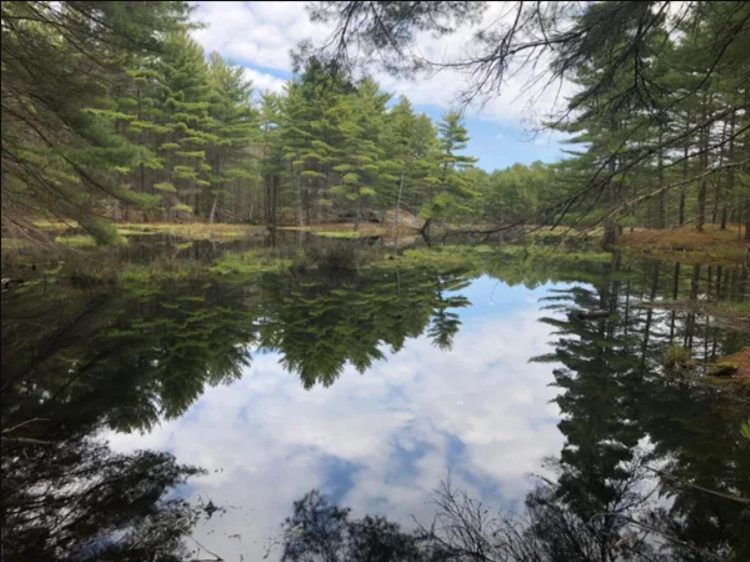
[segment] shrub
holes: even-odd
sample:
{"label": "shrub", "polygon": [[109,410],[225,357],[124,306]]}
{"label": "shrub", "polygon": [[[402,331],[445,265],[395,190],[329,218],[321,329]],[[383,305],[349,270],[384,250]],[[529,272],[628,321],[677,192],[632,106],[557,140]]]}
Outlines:
{"label": "shrub", "polygon": [[673,343],[672,345],[668,346],[665,354],[664,365],[666,369],[671,371],[688,370],[694,369],[696,365],[690,350],[682,346]]}

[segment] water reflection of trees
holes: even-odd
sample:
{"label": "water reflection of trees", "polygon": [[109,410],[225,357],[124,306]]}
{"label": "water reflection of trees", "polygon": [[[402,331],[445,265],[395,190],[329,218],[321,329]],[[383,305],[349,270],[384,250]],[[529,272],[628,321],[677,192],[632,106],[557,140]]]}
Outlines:
{"label": "water reflection of trees", "polygon": [[174,496],[174,489],[198,470],[178,464],[170,454],[142,451],[127,455],[115,453],[94,437],[104,427],[121,431],[149,430],[162,419],[181,416],[208,386],[236,381],[256,350],[280,351],[285,368],[299,375],[305,387],[334,382],[348,361],[362,372],[381,356],[384,344],[399,351],[407,340],[427,331],[437,346],[448,347],[460,324],[451,309],[468,305],[466,298],[450,293],[466,285],[465,272],[422,269],[380,270],[345,275],[315,270],[229,281],[215,276],[185,279],[127,279],[117,291],[92,292],[61,284],[5,294],[2,309],[2,551],[6,560],[180,560],[185,553],[184,542],[200,512]]}
{"label": "water reflection of trees", "polygon": [[[469,303],[457,293],[475,273],[467,270],[424,268],[375,268],[354,274],[316,270],[265,274],[248,280],[217,276],[180,279],[129,279],[116,292],[89,292],[61,285],[48,286],[43,293],[15,291],[5,295],[2,309],[3,549],[9,559],[141,559],[144,551],[157,560],[173,560],[197,515],[187,504],[169,500],[171,490],[196,470],[178,465],[170,455],[144,452],[119,456],[90,438],[104,427],[126,431],[149,429],[163,417],[179,417],[208,386],[234,381],[258,350],[278,351],[286,368],[299,376],[304,387],[333,384],[348,362],[362,373],[381,357],[384,345],[398,352],[407,340],[426,333],[437,347],[449,347],[460,325],[457,310]],[[617,256],[554,262],[517,261],[490,269],[495,278],[534,286],[550,280],[573,282],[544,299],[551,313],[543,320],[555,329],[552,352],[536,360],[553,362],[566,446],[548,465],[556,474],[527,497],[525,513],[491,518],[472,499],[446,488],[438,496],[438,526],[413,535],[379,516],[350,521],[350,513],[323,504],[319,496],[308,496],[294,511],[298,516],[328,510],[316,523],[337,546],[319,546],[314,527],[291,518],[287,525],[287,560],[598,560],[705,560],[749,557],[747,504],[735,499],[750,497],[750,451],[738,432],[747,408],[724,389],[667,374],[661,365],[666,347],[675,343],[689,347],[700,362],[712,361],[749,343],[747,333],[729,330],[694,309],[660,308],[647,305],[680,298],[695,301],[743,298],[747,277],[746,269],[625,262]],[[586,319],[581,310],[607,310],[605,317]]]}
{"label": "water reflection of trees", "polygon": [[421,269],[379,270],[344,276],[315,270],[306,273],[272,274],[231,282],[216,277],[180,280],[130,280],[114,293],[93,294],[71,288],[53,287],[45,294],[11,293],[3,304],[3,376],[2,380],[3,404],[13,404],[13,422],[40,417],[71,420],[77,426],[100,423],[119,430],[148,429],[162,417],[177,418],[201,395],[207,385],[230,383],[240,376],[243,367],[250,364],[252,350],[279,351],[285,368],[299,375],[305,387],[334,382],[348,362],[362,373],[381,355],[384,344],[398,352],[407,340],[427,331],[436,345],[449,346],[460,325],[453,309],[468,305],[466,298],[449,293],[468,283],[460,272]]}
{"label": "water reflection of trees", "polygon": [[[542,319],[556,329],[553,353],[535,359],[562,365],[554,370],[555,384],[561,389],[556,401],[564,417],[558,427],[567,440],[555,464],[558,473],[553,496],[582,522],[627,522],[645,534],[648,530],[669,547],[668,559],[703,560],[749,556],[750,448],[738,431],[748,404],[724,387],[699,383],[695,378],[668,373],[662,365],[667,347],[675,343],[688,347],[700,363],[715,361],[719,356],[737,351],[748,340],[748,334],[719,329],[710,318],[690,308],[683,310],[656,308],[650,305],[675,297],[687,286],[688,299],[742,298],[747,272],[742,266],[721,273],[692,265],[684,273],[678,265],[666,276],[666,267],[658,262],[641,262],[637,268],[623,264],[616,254],[598,276],[589,277],[587,285],[560,290],[546,300],[556,316]],[[608,543],[620,541],[623,533],[603,528],[597,534]],[[582,311],[601,308],[610,314],[596,319],[585,319]],[[642,483],[633,487],[633,463],[643,466]],[[612,555],[590,559],[617,560]],[[653,503],[655,497],[662,497],[661,505]]]}
{"label": "water reflection of trees", "polygon": [[[285,522],[285,560],[296,561],[370,560],[374,548],[389,553],[382,560],[457,560],[477,562],[545,562],[638,560],[642,562],[744,560],[750,559],[750,444],[740,435],[739,426],[747,414],[747,402],[723,386],[706,384],[694,376],[667,372],[662,364],[667,347],[676,344],[688,347],[701,365],[748,344],[748,333],[723,327],[695,308],[663,308],[651,306],[683,297],[694,302],[744,298],[747,270],[741,266],[726,268],[646,262],[626,263],[618,254],[602,260],[567,263],[558,277],[553,263],[542,268],[516,261],[513,268],[494,270],[496,276],[534,285],[547,280],[586,281],[552,292],[544,301],[551,314],[542,320],[554,328],[552,352],[535,360],[555,363],[554,380],[560,392],[556,400],[563,415],[558,427],[567,440],[559,456],[546,460],[546,468],[555,476],[539,480],[520,513],[497,513],[448,484],[437,491],[435,519],[411,533],[379,518],[352,519],[348,510],[328,505],[314,492],[294,505],[294,515]],[[608,313],[592,319],[581,312],[602,309]],[[372,532],[358,537],[358,525]]]}
{"label": "water reflection of trees", "polygon": [[[184,501],[171,496],[173,488],[200,471],[196,468],[177,464],[172,456],[166,453],[142,451],[130,454],[118,454],[89,437],[73,435],[66,438],[58,428],[55,439],[27,438],[28,431],[3,429],[2,450],[2,560],[17,561],[125,561],[154,560],[162,562],[182,560],[186,551],[182,540],[193,528],[199,513]],[[37,436],[45,431],[46,421],[38,419],[34,424]]]}
{"label": "water reflection of trees", "polygon": [[338,378],[348,362],[363,374],[375,361],[383,358],[382,348],[385,344],[397,353],[408,339],[417,337],[426,331],[434,343],[441,348],[449,348],[460,325],[457,314],[449,309],[459,309],[469,304],[465,297],[451,293],[468,285],[466,271],[444,270],[439,272],[428,268],[408,269],[376,269],[351,275],[315,270],[302,274],[264,276],[261,281],[262,311],[259,328],[261,348],[281,352],[284,367],[299,375],[304,386],[309,388],[318,383],[328,386]]}

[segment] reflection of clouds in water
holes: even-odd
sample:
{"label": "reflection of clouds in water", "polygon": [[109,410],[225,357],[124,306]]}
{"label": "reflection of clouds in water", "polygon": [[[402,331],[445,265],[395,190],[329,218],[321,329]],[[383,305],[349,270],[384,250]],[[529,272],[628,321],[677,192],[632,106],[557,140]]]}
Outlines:
{"label": "reflection of clouds in water", "polygon": [[[530,357],[545,352],[549,327],[536,321],[536,307],[473,320],[462,327],[450,352],[438,352],[425,337],[407,342],[404,349],[361,375],[349,367],[332,387],[304,390],[295,376],[284,371],[275,354],[258,355],[242,380],[231,385],[208,389],[183,419],[166,423],[149,435],[110,435],[114,449],[167,448],[182,462],[203,466],[211,473],[192,482],[194,491],[218,505],[237,506],[196,529],[195,538],[227,560],[239,559],[240,552],[253,559],[264,552],[260,542],[279,531],[279,524],[291,511],[292,502],[312,488],[320,488],[339,503],[353,508],[355,516],[368,512],[385,514],[408,525],[411,515],[428,519],[430,493],[451,468],[453,481],[491,504],[517,505],[532,485],[527,473],[540,471],[541,457],[559,452],[563,439],[556,428],[558,409],[548,401],[555,396],[550,365],[527,363]],[[227,538],[238,534],[243,540]]]}

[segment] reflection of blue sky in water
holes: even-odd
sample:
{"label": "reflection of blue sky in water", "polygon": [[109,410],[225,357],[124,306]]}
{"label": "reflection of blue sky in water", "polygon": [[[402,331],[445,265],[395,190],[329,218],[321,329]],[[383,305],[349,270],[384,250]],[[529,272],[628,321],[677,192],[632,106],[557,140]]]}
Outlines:
{"label": "reflection of blue sky in water", "polygon": [[[110,435],[114,449],[153,448],[171,450],[180,462],[203,466],[211,473],[193,481],[192,491],[220,506],[233,506],[226,514],[199,526],[194,537],[226,560],[253,560],[263,555],[262,540],[279,532],[279,524],[291,511],[292,502],[314,487],[322,490],[337,503],[352,507],[355,515],[381,513],[408,526],[412,516],[430,519],[430,493],[451,469],[453,481],[494,506],[518,507],[533,483],[528,473],[540,473],[542,457],[559,453],[564,439],[557,429],[558,407],[548,402],[557,394],[550,386],[552,365],[528,363],[529,358],[547,351],[550,327],[535,321],[541,315],[537,301],[546,289],[511,288],[483,277],[462,292],[474,305],[459,312],[464,323],[450,352],[440,352],[424,337],[409,341],[397,355],[386,351],[387,361],[378,362],[362,376],[349,366],[332,387],[304,390],[295,375],[283,371],[275,354],[257,355],[242,379],[232,385],[208,389],[183,418],[165,423],[150,434]],[[227,536],[241,534],[241,541]]]}

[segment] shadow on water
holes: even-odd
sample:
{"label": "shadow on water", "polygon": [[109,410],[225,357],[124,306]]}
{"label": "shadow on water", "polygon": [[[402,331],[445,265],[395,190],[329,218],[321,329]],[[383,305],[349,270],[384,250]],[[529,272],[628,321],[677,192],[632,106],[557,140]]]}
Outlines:
{"label": "shadow on water", "polygon": [[[738,431],[750,411],[734,386],[706,384],[700,374],[670,372],[663,364],[670,346],[686,347],[700,366],[750,345],[749,331],[710,315],[709,303],[742,303],[747,289],[747,269],[625,260],[617,254],[580,255],[553,261],[496,254],[466,265],[376,266],[347,271],[299,268],[236,276],[205,272],[180,278],[130,276],[112,290],[91,292],[65,284],[29,285],[2,295],[2,551],[8,560],[190,560],[185,540],[206,512],[179,499],[182,482],[200,471],[162,452],[115,453],[95,438],[104,428],[120,432],[148,431],[162,420],[181,417],[208,387],[236,381],[258,353],[278,351],[284,367],[306,387],[333,385],[348,363],[364,374],[388,346],[396,354],[408,340],[426,333],[437,350],[448,349],[461,326],[461,310],[471,303],[460,292],[482,273],[511,285],[541,286],[551,281],[567,284],[548,292],[542,303],[553,337],[549,353],[531,360],[550,363],[565,443],[558,456],[545,460],[555,479],[541,479],[520,513],[495,514],[446,482],[436,495],[436,523],[408,531],[378,515],[358,519],[313,491],[295,504],[280,539],[285,560],[461,560],[484,561],[747,560],[750,556],[750,443]],[[122,249],[124,260],[149,259],[152,251],[210,263],[230,252],[247,249],[241,241],[218,245],[206,240],[181,247],[154,239]],[[662,307],[677,300],[687,306]]]}

